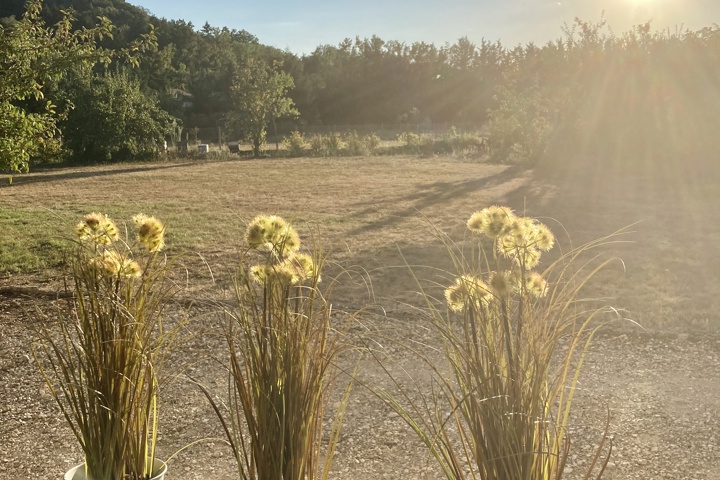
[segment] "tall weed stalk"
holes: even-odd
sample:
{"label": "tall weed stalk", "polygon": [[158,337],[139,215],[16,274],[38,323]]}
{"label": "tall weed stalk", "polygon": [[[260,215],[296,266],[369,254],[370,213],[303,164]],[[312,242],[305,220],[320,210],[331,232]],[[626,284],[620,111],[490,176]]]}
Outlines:
{"label": "tall weed stalk", "polygon": [[239,479],[284,480],[327,479],[350,391],[348,387],[341,401],[328,439],[323,440],[323,420],[337,372],[333,362],[340,349],[339,334],[332,329],[330,323],[331,306],[319,289],[322,260],[318,254],[312,256],[299,252],[300,242],[295,230],[279,216],[259,216],[249,226],[246,236],[250,249],[262,253],[262,262],[249,268],[244,267],[250,253],[243,254],[233,290],[236,307],[224,311],[224,322],[229,358],[228,394],[226,409],[214,400],[210,392],[201,386],[220,420],[237,461]]}
{"label": "tall weed stalk", "polygon": [[[581,290],[592,276],[607,263],[594,258],[583,262],[589,251],[609,239],[601,239],[564,255],[541,274],[532,270],[539,264],[541,253],[552,248],[555,242],[553,234],[546,226],[530,218],[517,216],[506,207],[490,207],[474,214],[468,222],[468,228],[490,241],[491,249],[481,248],[468,257],[456,254],[453,259],[459,274],[454,284],[445,290],[445,307],[424,292],[431,322],[442,341],[443,362],[417,351],[434,373],[435,390],[432,397],[418,402],[395,379],[400,395],[382,391],[378,392],[404,419],[426,445],[447,479],[520,480],[561,479],[572,449],[568,432],[576,386],[587,349],[601,322],[597,321],[601,310],[586,310],[578,299]],[[584,478],[601,478],[610,453],[603,434]]]}
{"label": "tall weed stalk", "polygon": [[152,478],[158,432],[158,376],[168,353],[177,338],[178,329],[165,329],[162,323],[166,307],[175,290],[167,278],[168,266],[161,250],[164,244],[164,226],[153,217],[135,216],[137,238],[134,246],[121,239],[115,223],[103,214],[88,214],[77,227],[79,239],[71,259],[73,297],[55,316],[56,325],[41,322],[38,333],[41,340],[32,352],[52,394],[84,452],[86,477],[94,480],[117,479],[138,480]]}

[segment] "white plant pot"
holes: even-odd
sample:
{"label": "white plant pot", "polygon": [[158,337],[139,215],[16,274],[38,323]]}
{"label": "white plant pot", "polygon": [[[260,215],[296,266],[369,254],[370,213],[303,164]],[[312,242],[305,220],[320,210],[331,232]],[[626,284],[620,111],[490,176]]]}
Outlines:
{"label": "white plant pot", "polygon": [[[87,478],[85,472],[84,463],[74,467],[67,472],[64,477],[64,480],[93,480]],[[155,459],[153,467],[153,475],[150,480],[163,480],[167,471],[167,467],[166,463],[159,459]]]}

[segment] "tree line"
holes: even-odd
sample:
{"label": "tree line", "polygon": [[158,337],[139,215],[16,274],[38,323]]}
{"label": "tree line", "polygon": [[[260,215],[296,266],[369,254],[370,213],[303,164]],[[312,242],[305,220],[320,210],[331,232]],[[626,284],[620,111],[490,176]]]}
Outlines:
{"label": "tree line", "polygon": [[250,32],[206,25],[198,29],[191,22],[159,18],[122,0],[5,0],[0,7],[0,46],[7,54],[0,61],[0,168],[23,171],[36,161],[59,157],[88,162],[115,161],[152,155],[163,140],[178,140],[199,129],[224,129],[231,139],[248,139],[259,154],[268,127],[288,134],[302,125],[435,124],[486,126],[493,160],[533,163],[561,150],[614,158],[670,156],[711,150],[717,146],[714,132],[720,123],[720,26],[707,27],[699,30],[653,31],[650,24],[639,25],[617,36],[601,19],[594,23],[578,19],[563,28],[563,36],[544,45],[529,44],[509,47],[496,40],[475,44],[465,37],[443,47],[423,42],[408,44],[376,37],[347,39],[337,45],[322,45],[303,57],[262,44]]}

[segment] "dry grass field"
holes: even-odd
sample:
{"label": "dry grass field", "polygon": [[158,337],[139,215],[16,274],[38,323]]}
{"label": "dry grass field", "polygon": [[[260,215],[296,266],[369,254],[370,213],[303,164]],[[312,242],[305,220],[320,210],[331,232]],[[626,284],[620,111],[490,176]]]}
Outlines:
{"label": "dry grass field", "polygon": [[[407,265],[426,283],[449,283],[450,258],[437,236],[440,230],[461,244],[467,239],[465,223],[472,212],[493,204],[503,204],[542,220],[559,236],[559,251],[629,227],[599,254],[619,259],[597,277],[586,293],[638,323],[615,321],[591,350],[583,378],[575,428],[578,449],[568,470],[571,479],[587,464],[586,443],[594,440],[608,407],[615,451],[607,478],[720,479],[720,319],[720,216],[717,211],[720,186],[715,170],[637,168],[611,173],[601,165],[586,164],[552,174],[444,157],[369,157],[363,158],[229,160],[208,162],[132,164],[40,171],[0,182],[0,290],[0,384],[0,472],[12,478],[56,478],[82,458],[30,359],[31,329],[26,311],[49,306],[51,300],[32,293],[59,291],[61,256],[55,252],[84,213],[99,210],[120,221],[142,211],[166,221],[170,253],[182,253],[187,270],[185,299],[219,299],[242,243],[245,225],[258,213],[278,214],[293,222],[308,245],[313,237],[323,248],[330,264],[325,278],[341,275],[333,297],[339,311],[353,311],[369,305],[368,326],[382,324],[388,334],[432,342],[422,320],[412,314],[419,297]],[[356,386],[336,460],[334,478],[437,478],[437,473],[411,432],[368,392]],[[178,379],[164,394],[162,453],[166,455],[196,439],[221,433],[200,392]],[[218,439],[191,448],[171,461],[169,479],[219,479],[234,478],[228,450]],[[221,354],[222,340],[212,331],[212,320],[204,316],[198,321],[209,333],[193,340],[178,356],[198,356],[191,373],[221,393],[225,376],[215,359]],[[382,384],[382,370],[369,359],[361,359],[360,376]],[[406,351],[389,347],[398,367],[412,373],[417,364]]]}

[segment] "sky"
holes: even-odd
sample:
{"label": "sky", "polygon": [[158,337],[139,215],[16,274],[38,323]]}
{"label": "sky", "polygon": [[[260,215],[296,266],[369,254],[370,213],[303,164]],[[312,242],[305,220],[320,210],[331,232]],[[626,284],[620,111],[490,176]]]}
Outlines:
{"label": "sky", "polygon": [[207,22],[214,26],[247,31],[259,38],[260,43],[301,55],[310,54],[319,45],[337,45],[346,38],[377,36],[386,41],[394,40],[410,44],[417,41],[432,43],[439,47],[447,43],[453,44],[464,35],[477,45],[483,38],[490,41],[500,40],[506,47],[533,42],[541,45],[561,37],[563,24],[571,24],[574,18],[596,22],[600,20],[602,13],[614,32],[618,35],[636,25],[651,21],[653,30],[670,29],[673,33],[679,28],[694,30],[720,23],[720,0],[364,0],[351,2],[340,0],[284,0],[268,1],[228,0],[128,0],[133,4],[144,8],[157,17],[191,22],[198,29]]}

